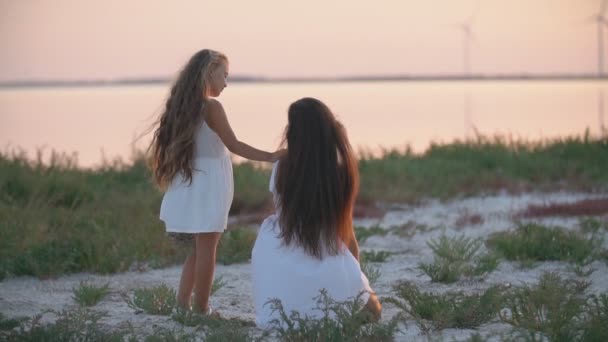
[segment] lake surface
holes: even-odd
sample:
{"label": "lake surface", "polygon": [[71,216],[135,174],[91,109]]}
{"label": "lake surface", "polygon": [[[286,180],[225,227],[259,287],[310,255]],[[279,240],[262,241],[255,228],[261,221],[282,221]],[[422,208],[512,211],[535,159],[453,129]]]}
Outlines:
{"label": "lake surface", "polygon": [[[592,134],[599,134],[601,125],[606,126],[603,95],[608,89],[606,81],[441,81],[425,82],[407,81],[320,83],[231,83],[219,99],[223,104],[238,139],[261,149],[274,150],[279,143],[287,120],[286,112],[290,103],[304,96],[318,97],[329,106],[346,127],[352,144],[355,148],[377,152],[384,148],[402,148],[409,144],[415,152],[422,152],[433,142],[448,142],[474,136],[475,131],[485,135],[500,134],[522,139],[535,140],[581,134],[588,128]],[[80,166],[89,167],[100,164],[102,158],[111,159],[118,157],[129,160],[133,147],[143,149],[149,141],[150,134],[132,143],[152,123],[163,107],[170,85],[160,85],[0,89],[0,146],[4,151],[19,147],[27,151],[29,156],[34,157],[37,150],[77,153]]]}

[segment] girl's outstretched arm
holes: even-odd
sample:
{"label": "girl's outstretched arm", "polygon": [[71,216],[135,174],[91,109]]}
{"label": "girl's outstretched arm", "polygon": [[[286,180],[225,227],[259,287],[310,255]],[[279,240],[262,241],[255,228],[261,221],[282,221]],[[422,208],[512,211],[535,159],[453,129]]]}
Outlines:
{"label": "girl's outstretched arm", "polygon": [[224,144],[231,152],[247,159],[259,161],[272,162],[276,161],[285,151],[279,151],[272,153],[260,150],[238,140],[235,135],[229,123],[225,112],[221,103],[213,99],[209,99],[206,104],[206,119],[207,123],[212,130],[216,132]]}

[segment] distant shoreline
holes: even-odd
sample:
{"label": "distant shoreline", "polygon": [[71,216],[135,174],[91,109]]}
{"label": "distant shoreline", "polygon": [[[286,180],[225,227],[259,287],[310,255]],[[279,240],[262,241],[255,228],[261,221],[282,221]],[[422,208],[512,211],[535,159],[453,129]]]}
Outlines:
{"label": "distant shoreline", "polygon": [[[587,74],[574,75],[564,74],[524,74],[502,75],[498,74],[492,75],[464,75],[456,74],[454,75],[396,75],[390,76],[382,75],[337,77],[327,78],[323,77],[299,78],[293,77],[277,78],[237,76],[229,78],[229,82],[240,83],[333,83],[356,82],[388,82],[396,81],[403,82],[407,81],[418,82],[449,81],[569,81],[608,81],[608,75],[602,76]],[[25,88],[48,87],[90,87],[132,85],[142,85],[167,84],[173,80],[168,77],[152,78],[97,79],[85,80],[48,80],[12,81],[0,82],[0,88]]]}

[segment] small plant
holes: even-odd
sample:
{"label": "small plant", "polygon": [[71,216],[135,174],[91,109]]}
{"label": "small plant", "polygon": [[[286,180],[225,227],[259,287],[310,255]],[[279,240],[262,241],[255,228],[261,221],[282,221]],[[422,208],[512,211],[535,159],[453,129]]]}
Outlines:
{"label": "small plant", "polygon": [[602,239],[597,236],[585,237],[576,232],[557,227],[551,228],[536,224],[532,223],[518,226],[516,231],[495,233],[486,241],[486,245],[490,248],[495,250],[504,256],[508,260],[524,262],[545,261],[568,261],[583,265],[587,264],[596,257]]}
{"label": "small plant", "polygon": [[579,225],[583,233],[590,234],[594,234],[599,233],[603,231],[608,233],[608,222],[599,220],[594,218],[584,218],[579,221]]}
{"label": "small plant", "polygon": [[430,227],[423,223],[418,223],[414,221],[410,220],[405,223],[397,226],[393,226],[388,230],[392,233],[398,236],[409,239],[413,237],[418,233],[424,233],[429,232],[436,229],[439,229],[439,227]]}
{"label": "small plant", "polygon": [[270,322],[268,332],[277,336],[279,340],[290,341],[392,341],[397,330],[398,319],[394,318],[386,323],[375,323],[363,324],[368,322],[368,315],[361,311],[364,305],[361,300],[362,294],[351,300],[340,302],[334,300],[328,296],[327,292],[323,289],[315,299],[317,304],[316,308],[319,312],[319,317],[310,317],[293,310],[288,315],[279,299],[273,299],[265,304],[271,307],[273,314],[277,313],[278,317]]}
{"label": "small plant", "polygon": [[185,326],[196,327],[205,330],[205,341],[251,341],[253,338],[248,329],[256,325],[252,322],[244,321],[236,319],[225,319],[218,317],[206,315],[202,315],[194,311],[178,308],[175,313],[171,316],[173,320]]}
{"label": "small plant", "polygon": [[357,240],[360,244],[364,243],[370,236],[377,235],[383,236],[387,234],[387,230],[384,229],[378,226],[374,226],[369,228],[361,227],[355,227],[355,233]]}
{"label": "small plant", "polygon": [[223,276],[219,276],[213,280],[211,292],[212,295],[225,286],[227,283],[228,282],[224,281]]}
{"label": "small plant", "polygon": [[229,229],[223,234],[219,243],[217,254],[217,262],[221,263],[225,265],[236,263],[241,263],[249,261],[251,257],[251,253],[257,236],[256,232],[252,229],[248,228]]}
{"label": "small plant", "polygon": [[419,269],[429,276],[433,282],[453,283],[459,280],[461,276],[473,276],[491,272],[498,266],[498,259],[495,255],[479,253],[479,250],[482,244],[481,240],[467,238],[463,236],[449,238],[443,234],[438,240],[432,239],[426,244],[433,250],[434,255],[434,259],[433,263],[419,263]]}
{"label": "small plant", "polygon": [[133,298],[127,298],[125,299],[129,307],[130,307],[138,312],[143,312],[154,315],[169,315],[176,305],[176,291],[164,284],[150,288],[136,289]]}
{"label": "small plant", "polygon": [[371,250],[373,251],[365,251],[361,253],[360,258],[365,261],[368,262],[385,262],[387,258],[391,255],[391,253],[386,251],[375,251]]}
{"label": "small plant", "polygon": [[76,302],[82,306],[93,306],[103,299],[109,292],[109,282],[101,286],[97,286],[93,284],[90,284],[84,281],[81,281],[78,287],[73,288],[73,298]]}
{"label": "small plant", "polygon": [[499,315],[502,321],[512,325],[516,328],[531,331],[533,336],[535,332],[544,334],[552,341],[573,341],[578,340],[581,330],[581,325],[584,320],[584,313],[586,301],[584,293],[589,283],[574,280],[562,279],[558,274],[546,272],[542,275],[538,283],[534,286],[525,285],[513,288],[505,296],[505,306],[508,310],[502,311]]}
{"label": "small plant", "polygon": [[496,318],[501,306],[503,289],[496,286],[490,288],[479,294],[465,294],[461,292],[451,292],[440,294],[420,291],[417,286],[410,282],[402,282],[394,287],[396,297],[387,298],[386,301],[394,304],[402,310],[402,318],[412,318],[423,332],[428,333],[434,330],[440,330],[448,328],[473,329]]}
{"label": "small plant", "polygon": [[9,331],[19,326],[22,322],[27,321],[27,317],[13,318],[7,318],[3,315],[5,314],[0,313],[0,336],[2,336],[2,331]]}
{"label": "small plant", "polygon": [[370,285],[371,285],[375,284],[380,277],[381,275],[381,271],[379,267],[372,264],[368,262],[364,259],[362,259],[360,263],[361,270],[367,277],[369,281]]}
{"label": "small plant", "polygon": [[144,338],[144,342],[191,342],[198,341],[194,333],[185,333],[182,328],[178,330],[177,328],[170,329],[163,327],[155,327],[153,334]]}
{"label": "small plant", "polygon": [[[24,320],[20,324],[19,329],[12,330],[7,332],[0,332],[0,339],[12,341],[110,341],[123,342],[127,332],[125,331],[118,331],[108,332],[100,326],[99,320],[107,315],[104,313],[94,312],[84,308],[80,308],[73,310],[55,311],[49,310],[35,316]],[[43,317],[48,314],[53,314],[56,318],[53,323],[45,324],[41,323]]]}
{"label": "small plant", "polygon": [[583,332],[581,340],[584,341],[608,341],[608,293],[604,293],[598,296],[593,295],[588,298],[588,303],[586,313],[586,320],[583,325]]}

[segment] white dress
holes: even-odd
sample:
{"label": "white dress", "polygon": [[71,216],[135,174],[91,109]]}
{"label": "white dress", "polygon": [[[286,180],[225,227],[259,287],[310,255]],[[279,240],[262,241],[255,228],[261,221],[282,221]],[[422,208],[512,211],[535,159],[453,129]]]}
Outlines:
{"label": "white dress", "polygon": [[160,210],[160,219],[164,221],[167,232],[185,233],[222,232],[227,228],[228,213],[232,202],[234,189],[232,165],[229,152],[217,134],[204,121],[195,134],[195,153],[193,161],[193,170],[192,181],[190,185],[180,174],[175,177],[163,197]]}
{"label": "white dress", "polygon": [[[343,243],[340,254],[333,256],[326,256],[320,260],[306,253],[303,248],[292,245],[288,247],[282,244],[282,240],[278,236],[279,230],[278,215],[274,214],[265,219],[260,228],[252,253],[252,273],[254,301],[256,316],[256,324],[261,328],[266,328],[271,319],[279,317],[277,313],[271,314],[271,306],[265,304],[269,299],[274,298],[280,299],[285,310],[288,315],[294,310],[298,311],[302,316],[306,315],[317,318],[322,317],[322,312],[315,310],[316,302],[313,298],[318,296],[321,289],[326,289],[329,296],[335,300],[340,301],[350,300],[365,291],[361,299],[365,303],[369,298],[369,294],[372,290],[366,276],[362,273],[359,263]],[[278,163],[275,164],[272,171],[269,190],[273,193],[276,207],[277,197],[274,180]]]}

